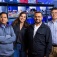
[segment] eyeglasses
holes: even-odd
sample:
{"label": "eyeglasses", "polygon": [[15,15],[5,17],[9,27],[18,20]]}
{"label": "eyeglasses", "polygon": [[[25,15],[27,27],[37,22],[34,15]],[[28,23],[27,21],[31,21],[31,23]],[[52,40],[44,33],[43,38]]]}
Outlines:
{"label": "eyeglasses", "polygon": [[53,12],[50,14],[57,14],[57,12]]}

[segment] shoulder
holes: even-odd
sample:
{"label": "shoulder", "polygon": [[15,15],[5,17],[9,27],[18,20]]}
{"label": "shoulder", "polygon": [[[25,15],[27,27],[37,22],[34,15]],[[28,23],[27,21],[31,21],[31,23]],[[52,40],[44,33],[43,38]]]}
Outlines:
{"label": "shoulder", "polygon": [[7,25],[8,30],[11,29],[9,30],[13,30],[13,27],[11,25]]}
{"label": "shoulder", "polygon": [[16,29],[19,25],[20,24],[16,24],[14,26],[10,25],[14,28],[12,29]]}
{"label": "shoulder", "polygon": [[52,22],[53,21],[50,21],[46,24],[50,25]]}
{"label": "shoulder", "polygon": [[47,30],[51,30],[50,29],[48,25],[43,23],[43,27]]}
{"label": "shoulder", "polygon": [[28,28],[33,28],[34,26],[34,24],[31,24],[31,26],[30,24]]}

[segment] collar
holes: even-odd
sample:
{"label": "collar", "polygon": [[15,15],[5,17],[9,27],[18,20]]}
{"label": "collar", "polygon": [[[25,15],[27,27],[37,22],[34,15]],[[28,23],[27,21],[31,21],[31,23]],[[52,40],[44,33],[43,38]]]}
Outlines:
{"label": "collar", "polygon": [[9,26],[9,24],[4,25],[4,23],[3,25],[1,22],[0,27],[4,28]]}
{"label": "collar", "polygon": [[54,20],[50,21],[53,23],[57,23],[57,20],[53,21]]}
{"label": "collar", "polygon": [[40,27],[42,23],[40,23],[37,27],[35,23],[34,28],[39,28]]}
{"label": "collar", "polygon": [[[46,27],[44,26],[46,25],[42,22],[43,23],[39,26],[42,28]],[[34,28],[34,25],[36,24],[32,24],[31,27]]]}

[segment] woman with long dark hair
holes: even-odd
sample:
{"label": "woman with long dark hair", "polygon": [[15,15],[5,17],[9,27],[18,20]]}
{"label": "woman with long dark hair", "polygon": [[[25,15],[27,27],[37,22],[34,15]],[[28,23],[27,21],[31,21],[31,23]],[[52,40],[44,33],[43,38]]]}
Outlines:
{"label": "woman with long dark hair", "polygon": [[21,12],[18,17],[12,24],[14,31],[16,35],[15,50],[16,51],[15,55],[16,53],[16,57],[26,57],[25,50],[25,46],[24,42],[25,38],[25,34],[28,27],[29,26],[26,21],[27,17],[26,12]]}

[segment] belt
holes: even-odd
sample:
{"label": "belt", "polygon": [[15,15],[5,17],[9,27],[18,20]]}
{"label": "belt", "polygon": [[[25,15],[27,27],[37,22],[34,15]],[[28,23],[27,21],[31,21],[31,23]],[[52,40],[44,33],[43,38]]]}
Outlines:
{"label": "belt", "polygon": [[57,47],[57,45],[53,45],[51,46]]}

